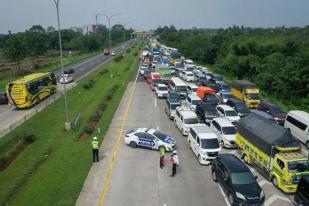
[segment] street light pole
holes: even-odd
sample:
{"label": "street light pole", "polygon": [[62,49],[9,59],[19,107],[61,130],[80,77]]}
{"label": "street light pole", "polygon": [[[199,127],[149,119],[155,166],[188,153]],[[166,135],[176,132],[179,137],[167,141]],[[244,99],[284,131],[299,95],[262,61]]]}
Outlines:
{"label": "street light pole", "polygon": [[[60,26],[59,9],[59,1],[61,0],[53,0],[56,6],[57,12],[58,31],[59,42],[60,54],[61,66],[62,72],[63,77],[64,75],[64,70],[63,59],[62,44],[61,37]],[[71,123],[69,121],[68,112],[67,95],[67,91],[66,84],[63,84],[64,92],[65,111],[66,122],[65,123],[65,128],[68,132],[71,128]]]}
{"label": "street light pole", "polygon": [[105,14],[99,13],[101,14],[97,14],[95,15],[96,19],[96,25],[97,23],[97,17],[100,15],[106,17],[108,21],[109,33],[109,52],[111,52],[111,21],[112,17],[120,15],[119,13],[115,14],[113,14],[109,16]]}

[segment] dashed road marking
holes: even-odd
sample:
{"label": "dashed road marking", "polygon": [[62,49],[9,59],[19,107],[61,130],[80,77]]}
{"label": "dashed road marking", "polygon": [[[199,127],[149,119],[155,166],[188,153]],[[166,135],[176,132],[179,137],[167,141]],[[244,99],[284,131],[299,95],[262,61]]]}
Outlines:
{"label": "dashed road marking", "polygon": [[269,198],[267,200],[264,204],[264,206],[270,206],[276,199],[280,199],[287,202],[291,203],[290,199],[289,199],[285,197],[280,196],[276,194],[273,195]]}

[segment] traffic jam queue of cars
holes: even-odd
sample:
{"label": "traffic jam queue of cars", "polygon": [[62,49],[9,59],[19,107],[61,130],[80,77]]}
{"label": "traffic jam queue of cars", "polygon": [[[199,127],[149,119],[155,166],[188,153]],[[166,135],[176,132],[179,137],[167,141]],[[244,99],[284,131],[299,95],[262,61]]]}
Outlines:
{"label": "traffic jam queue of cars", "polygon": [[[193,61],[180,55],[177,49],[169,48],[163,45],[158,48],[157,44],[151,43],[145,47],[146,55],[142,56],[143,61],[139,71],[157,98],[165,98],[166,103],[164,110],[168,118],[172,120],[179,131],[187,139],[188,147],[196,157],[199,163],[203,165],[211,165],[211,174],[213,181],[218,182],[223,188],[228,200],[231,205],[262,205],[265,199],[264,193],[247,165],[253,164],[265,172],[267,179],[277,188],[286,193],[295,193],[295,201],[297,205],[308,205],[309,189],[309,165],[305,147],[309,148],[309,113],[302,111],[291,111],[287,113],[273,103],[261,100],[259,88],[253,83],[246,80],[237,80],[231,83],[226,82],[221,75],[210,72],[207,68],[195,65]],[[162,148],[169,152],[176,148],[176,139],[153,129],[141,128],[127,131],[125,137],[125,142],[132,147],[146,147],[154,149]],[[222,154],[222,147],[240,152],[242,161],[233,154]],[[164,71],[160,64],[164,64]],[[300,181],[302,186],[297,187]]]}

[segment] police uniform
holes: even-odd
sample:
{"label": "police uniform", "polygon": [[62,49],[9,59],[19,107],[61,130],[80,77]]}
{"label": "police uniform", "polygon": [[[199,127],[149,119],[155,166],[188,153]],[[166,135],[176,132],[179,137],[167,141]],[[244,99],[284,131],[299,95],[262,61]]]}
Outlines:
{"label": "police uniform", "polygon": [[92,143],[92,148],[93,158],[93,162],[99,162],[99,143],[96,136],[95,138],[94,136]]}

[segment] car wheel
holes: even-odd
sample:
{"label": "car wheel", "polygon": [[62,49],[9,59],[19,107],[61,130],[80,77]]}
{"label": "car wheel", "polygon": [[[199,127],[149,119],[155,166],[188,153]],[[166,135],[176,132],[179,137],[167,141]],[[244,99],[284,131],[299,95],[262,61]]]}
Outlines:
{"label": "car wheel", "polygon": [[228,199],[229,203],[233,206],[234,204],[234,198],[232,194],[230,192],[228,195]]}
{"label": "car wheel", "polygon": [[35,101],[35,103],[37,106],[40,102],[40,100],[38,96]]}
{"label": "car wheel", "polygon": [[276,177],[272,177],[272,179],[271,180],[273,185],[277,188],[278,188],[278,181]]}
{"label": "car wheel", "polygon": [[218,181],[216,175],[215,171],[212,171],[212,178],[214,182],[217,182]]}
{"label": "car wheel", "polygon": [[303,202],[300,200],[297,202],[297,206],[305,206]]}
{"label": "car wheel", "polygon": [[184,131],[185,130],[181,129],[181,132],[183,136],[185,136]]}
{"label": "car wheel", "polygon": [[202,160],[200,155],[198,155],[198,160],[201,165],[201,160]]}
{"label": "car wheel", "polygon": [[245,163],[249,165],[249,159],[247,155],[245,153],[243,157]]}
{"label": "car wheel", "polygon": [[189,139],[188,143],[189,145],[189,149],[192,150],[191,143]]}
{"label": "car wheel", "polygon": [[133,141],[131,141],[129,145],[134,148],[137,148],[137,143]]}

